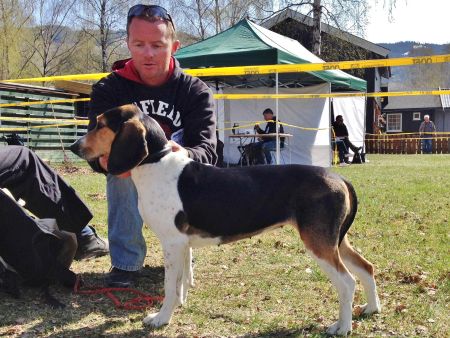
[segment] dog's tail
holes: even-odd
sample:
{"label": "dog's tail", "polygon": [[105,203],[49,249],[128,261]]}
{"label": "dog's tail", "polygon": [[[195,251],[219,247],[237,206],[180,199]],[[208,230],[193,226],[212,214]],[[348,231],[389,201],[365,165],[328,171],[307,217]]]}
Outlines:
{"label": "dog's tail", "polygon": [[343,180],[347,188],[348,193],[349,197],[349,210],[340,228],[339,240],[339,244],[337,245],[340,245],[350,227],[354,220],[357,212],[357,203],[358,205],[357,197],[356,193],[351,183],[343,178]]}

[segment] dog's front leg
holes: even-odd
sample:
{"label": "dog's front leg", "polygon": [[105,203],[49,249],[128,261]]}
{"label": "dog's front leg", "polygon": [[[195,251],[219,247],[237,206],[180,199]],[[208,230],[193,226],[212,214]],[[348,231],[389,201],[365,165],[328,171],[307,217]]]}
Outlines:
{"label": "dog's front leg", "polygon": [[189,288],[193,287],[194,286],[193,273],[192,253],[192,249],[190,246],[186,254],[183,275],[183,284],[182,289],[183,293],[182,300],[182,304],[183,306],[186,302]]}
{"label": "dog's front leg", "polygon": [[188,254],[189,249],[187,240],[180,240],[162,244],[163,248],[165,264],[165,279],[164,281],[165,295],[162,307],[158,313],[150,314],[144,319],[144,324],[150,325],[154,327],[159,327],[166,324],[169,324],[173,313],[176,307],[182,303],[183,299],[183,281],[185,258]]}

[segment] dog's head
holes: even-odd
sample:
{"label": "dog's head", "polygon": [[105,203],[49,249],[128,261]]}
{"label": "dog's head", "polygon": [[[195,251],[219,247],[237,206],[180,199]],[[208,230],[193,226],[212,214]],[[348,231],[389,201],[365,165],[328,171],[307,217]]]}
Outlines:
{"label": "dog's head", "polygon": [[97,117],[97,123],[95,128],[90,131],[70,146],[71,151],[87,161],[93,161],[102,156],[108,156],[108,172],[114,175],[118,175],[132,169],[137,166],[150,154],[160,151],[166,147],[168,141],[162,129],[156,121],[143,113],[136,105],[129,104],[109,110]]}

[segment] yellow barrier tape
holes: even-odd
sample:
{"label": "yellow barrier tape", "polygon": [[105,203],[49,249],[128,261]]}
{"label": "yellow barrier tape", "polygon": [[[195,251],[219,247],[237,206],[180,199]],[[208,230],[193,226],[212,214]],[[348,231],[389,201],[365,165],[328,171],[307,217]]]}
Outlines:
{"label": "yellow barrier tape", "polygon": [[[391,133],[377,134],[373,134],[367,133],[364,135],[369,136],[376,136],[381,138],[382,137],[388,138],[392,136],[401,135],[410,135],[419,134],[419,132],[406,132],[402,133]],[[442,132],[438,131],[440,132],[424,132],[422,133],[428,135],[441,134],[450,134],[450,132]]]}
{"label": "yellow barrier tape", "polygon": [[12,121],[16,122],[20,121],[27,122],[45,122],[66,123],[70,123],[80,125],[86,125],[90,122],[88,120],[68,119],[62,119],[42,118],[34,118],[28,117],[24,118],[18,117],[1,117],[0,115],[0,121]]}
{"label": "yellow barrier tape", "polygon": [[[406,96],[435,95],[450,95],[450,90],[431,90],[427,91],[413,91],[391,92],[378,92],[374,93],[356,92],[334,93],[312,94],[215,94],[213,95],[215,99],[226,99],[230,100],[251,99],[306,99],[327,98],[350,97],[383,97]],[[90,101],[90,98],[82,98],[78,99],[56,100],[26,102],[14,103],[0,104],[0,108],[20,106],[27,106],[47,104]]]}
{"label": "yellow barrier tape", "polygon": [[431,140],[446,140],[450,139],[450,136],[446,137],[447,136],[441,136],[443,137],[438,136],[440,137],[431,137],[423,138],[425,137],[406,138],[402,138],[382,139],[366,139],[366,141],[375,142],[393,143],[393,142],[397,141],[412,140],[422,140],[426,139]]}
{"label": "yellow barrier tape", "polygon": [[26,131],[29,129],[25,127],[12,127],[10,128],[0,128],[0,132],[5,132],[22,131]]}
{"label": "yellow barrier tape", "polygon": [[[317,71],[368,68],[403,66],[430,64],[450,62],[450,54],[439,55],[416,57],[410,57],[386,59],[357,60],[351,61],[296,64],[270,65],[252,66],[224,67],[197,69],[186,69],[185,72],[191,75],[200,77],[213,76],[253,75],[277,73],[291,73]],[[5,82],[46,82],[60,80],[97,80],[108,75],[110,73],[99,73],[95,74],[82,74],[31,78],[3,80]]]}
{"label": "yellow barrier tape", "polygon": [[435,95],[446,95],[450,94],[450,90],[431,90],[427,91],[413,91],[391,92],[383,92],[371,93],[359,92],[351,93],[347,92],[343,93],[334,93],[312,94],[214,94],[214,99],[240,100],[251,99],[307,99],[328,98],[351,97],[380,97],[403,96]]}
{"label": "yellow barrier tape", "polygon": [[41,105],[46,104],[67,103],[72,103],[77,102],[90,101],[90,98],[80,98],[78,99],[68,99],[54,100],[36,101],[24,102],[12,103],[8,103],[0,104],[0,108],[11,107],[20,106],[24,106]]}
{"label": "yellow barrier tape", "polygon": [[27,78],[19,79],[2,80],[0,81],[10,83],[15,82],[50,82],[60,80],[88,80],[86,81],[93,80],[98,80],[110,74],[111,73],[94,73],[92,74],[81,74],[67,75],[53,76],[43,77]]}
{"label": "yellow barrier tape", "polygon": [[190,69],[184,71],[191,75],[200,77],[205,76],[221,76],[244,75],[253,75],[277,73],[290,73],[316,71],[335,70],[384,67],[402,66],[428,64],[450,62],[450,54],[440,55],[422,57],[413,57],[386,59],[362,60],[334,62],[319,63],[276,65],[251,66],[237,67],[225,67],[198,69]]}

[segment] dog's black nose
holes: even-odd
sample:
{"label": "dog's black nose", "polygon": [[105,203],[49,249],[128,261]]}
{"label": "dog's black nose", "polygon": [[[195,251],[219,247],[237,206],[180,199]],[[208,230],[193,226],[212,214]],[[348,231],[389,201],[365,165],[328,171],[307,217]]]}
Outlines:
{"label": "dog's black nose", "polygon": [[80,150],[79,141],[78,141],[74,142],[74,143],[69,146],[71,147],[69,147],[72,152],[79,156],[80,156]]}

